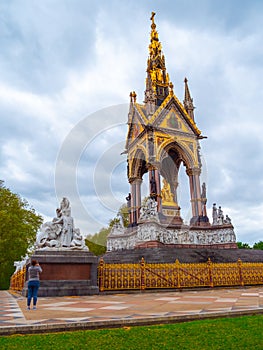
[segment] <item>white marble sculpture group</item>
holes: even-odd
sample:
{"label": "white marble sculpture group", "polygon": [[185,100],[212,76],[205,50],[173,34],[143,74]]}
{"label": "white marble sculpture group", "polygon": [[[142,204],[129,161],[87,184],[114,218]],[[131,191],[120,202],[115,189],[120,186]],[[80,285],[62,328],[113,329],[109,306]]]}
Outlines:
{"label": "white marble sculpture group", "polygon": [[79,229],[74,227],[74,221],[71,215],[70,203],[68,199],[64,197],[61,202],[60,208],[56,209],[56,213],[57,215],[51,222],[47,222],[42,225],[37,235],[36,243],[35,244],[37,249],[43,249],[47,250],[51,249],[68,250],[89,250],[85,244],[85,240],[81,234]]}

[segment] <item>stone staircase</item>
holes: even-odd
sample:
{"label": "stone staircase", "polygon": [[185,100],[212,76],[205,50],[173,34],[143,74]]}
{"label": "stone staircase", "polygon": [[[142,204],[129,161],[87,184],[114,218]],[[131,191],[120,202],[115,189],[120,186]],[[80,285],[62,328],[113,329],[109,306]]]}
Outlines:
{"label": "stone staircase", "polygon": [[159,247],[154,248],[142,248],[118,251],[106,252],[102,257],[105,263],[136,263],[140,262],[142,257],[144,258],[147,263],[173,263],[177,259],[182,263],[190,263],[207,262],[208,258],[210,258],[212,262],[220,263],[229,262],[236,262],[240,259],[244,262],[263,262],[263,250],[245,249],[226,249],[192,248]]}

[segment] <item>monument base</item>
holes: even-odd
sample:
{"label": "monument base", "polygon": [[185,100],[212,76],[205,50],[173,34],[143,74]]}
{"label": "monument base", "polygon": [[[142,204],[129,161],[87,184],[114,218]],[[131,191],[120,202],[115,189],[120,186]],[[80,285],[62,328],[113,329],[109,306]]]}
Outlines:
{"label": "monument base", "polygon": [[[40,276],[40,286],[38,296],[42,297],[55,296],[66,296],[98,294],[99,290],[97,284],[97,270],[98,258],[93,254],[88,251],[72,251],[60,250],[55,248],[51,250],[38,250],[31,256],[31,260],[37,260],[41,266],[42,270],[43,270]],[[27,296],[27,286],[28,282],[26,282],[21,295]]]}
{"label": "monument base", "polygon": [[156,247],[167,246],[186,247],[199,247],[201,248],[210,247],[222,249],[237,248],[236,239],[233,226],[230,224],[218,225],[214,226],[210,225],[205,226],[201,226],[175,225],[167,226],[158,221],[158,219],[152,220],[141,222],[136,228],[115,232],[117,231],[112,231],[107,240],[107,251],[128,249],[132,249],[140,247]]}

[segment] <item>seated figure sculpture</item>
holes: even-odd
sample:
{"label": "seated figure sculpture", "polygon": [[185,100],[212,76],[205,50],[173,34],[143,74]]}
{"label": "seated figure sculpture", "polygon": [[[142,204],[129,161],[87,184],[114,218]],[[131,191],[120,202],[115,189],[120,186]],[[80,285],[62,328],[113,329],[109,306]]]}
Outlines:
{"label": "seated figure sculpture", "polygon": [[37,249],[46,249],[44,250],[53,249],[75,249],[88,250],[83,237],[80,233],[80,230],[74,227],[74,221],[71,216],[71,212],[70,203],[68,199],[64,197],[61,202],[60,208],[56,209],[57,216],[51,222],[47,222],[43,224],[40,228],[40,232],[38,232],[36,241],[35,245]]}
{"label": "seated figure sculpture", "polygon": [[140,212],[140,221],[147,220],[152,220],[160,222],[159,221],[159,219],[157,209],[157,203],[154,198],[148,197],[144,205],[141,207]]}

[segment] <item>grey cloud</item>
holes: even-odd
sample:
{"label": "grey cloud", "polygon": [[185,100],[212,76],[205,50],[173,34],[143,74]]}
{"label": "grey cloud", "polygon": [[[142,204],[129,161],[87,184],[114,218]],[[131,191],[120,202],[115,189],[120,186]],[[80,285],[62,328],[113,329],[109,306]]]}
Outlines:
{"label": "grey cloud", "polygon": [[1,41],[5,51],[5,56],[9,59],[4,62],[4,67],[2,74],[6,79],[10,78],[15,79],[18,85],[25,88],[43,92],[54,92],[61,89],[64,86],[66,77],[65,71],[73,67],[87,66],[92,63],[92,59],[94,54],[95,34],[93,29],[96,19],[96,3],[84,3],[80,6],[76,6],[68,2],[66,4],[60,1],[55,3],[50,1],[30,3],[16,1],[2,6],[2,34]]}

